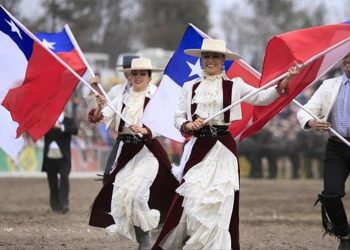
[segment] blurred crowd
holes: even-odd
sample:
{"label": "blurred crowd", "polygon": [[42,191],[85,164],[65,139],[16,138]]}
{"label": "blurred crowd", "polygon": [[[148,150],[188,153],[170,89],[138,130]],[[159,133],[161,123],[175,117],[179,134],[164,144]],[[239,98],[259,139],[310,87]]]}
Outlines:
{"label": "blurred crowd", "polygon": [[[302,130],[299,125],[296,118],[297,106],[292,103],[270,121],[262,130],[238,144],[240,158],[241,176],[252,178],[267,178],[271,179],[282,178],[322,178],[322,163],[324,147],[328,137],[328,133],[307,132]],[[102,171],[112,146],[117,136],[116,132],[111,130],[107,129],[103,123],[95,125],[90,124],[87,118],[87,114],[90,109],[92,104],[87,102],[86,98],[81,96],[82,90],[78,88],[68,104],[68,109],[77,120],[79,125],[79,134],[73,140],[72,149],[79,151],[83,161],[88,161],[92,157],[97,165],[96,169]],[[166,138],[161,138],[160,140],[173,163],[178,164],[182,153],[182,144]],[[296,98],[301,104],[305,104],[310,97],[317,88],[319,83],[307,89]],[[331,77],[337,72],[332,72],[327,77]]]}
{"label": "blurred crowd", "polygon": [[[297,106],[291,104],[268,123],[262,130],[238,144],[240,155],[241,174],[243,177],[258,178],[320,178],[322,175],[322,163],[324,145],[327,139],[328,135],[314,132],[306,132],[302,130],[297,122],[296,117]],[[71,103],[72,107],[72,111],[78,122],[79,126],[79,134],[75,137],[73,147],[80,149],[83,160],[87,160],[86,152],[93,150],[97,165],[97,170],[102,170],[105,164],[107,157],[117,135],[115,131],[107,129],[103,123],[96,125],[91,125],[87,119],[87,113],[90,107],[83,98],[76,95]],[[166,138],[161,138],[161,142],[166,150],[173,163],[178,164],[182,153],[182,144]],[[309,96],[313,93],[313,89],[311,88],[298,97],[300,103],[305,103]]]}

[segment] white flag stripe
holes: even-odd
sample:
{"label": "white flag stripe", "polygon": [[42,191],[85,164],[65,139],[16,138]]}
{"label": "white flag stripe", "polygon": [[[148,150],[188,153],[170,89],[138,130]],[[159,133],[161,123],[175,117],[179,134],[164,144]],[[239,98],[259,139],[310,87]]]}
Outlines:
{"label": "white flag stripe", "polygon": [[20,152],[24,145],[24,141],[22,137],[15,139],[16,137],[16,130],[18,126],[17,122],[12,121],[10,113],[2,106],[0,104],[0,119],[1,123],[0,130],[0,134],[1,138],[0,143],[0,148],[14,160],[18,157],[19,152]]}
{"label": "white flag stripe", "polygon": [[[174,121],[174,115],[178,102],[178,98],[180,95],[182,88],[174,82],[171,78],[164,74],[155,95],[155,99],[149,102],[150,107],[148,107],[143,115],[143,123],[147,125],[147,126],[151,125],[151,128],[164,136],[176,141],[183,142],[184,140],[180,133],[174,126],[174,122],[168,122],[170,121]],[[163,108],[166,107],[166,109]],[[166,112],[163,111],[166,110]]]}

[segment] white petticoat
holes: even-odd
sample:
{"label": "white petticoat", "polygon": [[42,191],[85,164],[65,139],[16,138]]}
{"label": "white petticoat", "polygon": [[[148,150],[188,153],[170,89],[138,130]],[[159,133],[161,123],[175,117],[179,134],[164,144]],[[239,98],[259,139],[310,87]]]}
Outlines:
{"label": "white petticoat", "polygon": [[178,225],[168,234],[160,245],[164,250],[185,249],[206,249],[210,250],[221,249],[231,249],[231,237],[229,231],[230,219],[232,214],[234,202],[234,191],[239,190],[238,165],[237,159],[233,153],[226,148],[221,142],[217,141],[213,148],[209,152],[202,161],[191,168],[184,177],[185,181],[176,191],[184,198],[183,204],[184,210],[182,216]]}
{"label": "white petticoat", "polygon": [[116,223],[106,228],[107,233],[111,235],[117,233],[126,237],[131,240],[135,240],[135,235],[134,226],[140,227],[144,231],[148,231],[157,227],[160,219],[160,212],[157,210],[149,208],[148,203],[150,192],[150,188],[157,174],[159,165],[157,160],[145,145],[141,151],[137,154],[128,162],[124,168],[119,171],[115,178],[111,203],[111,210],[110,214]]}

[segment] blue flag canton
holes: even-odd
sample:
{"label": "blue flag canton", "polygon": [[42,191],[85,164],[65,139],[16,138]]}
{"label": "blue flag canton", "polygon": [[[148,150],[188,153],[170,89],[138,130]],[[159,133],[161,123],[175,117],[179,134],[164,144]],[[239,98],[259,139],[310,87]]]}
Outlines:
{"label": "blue flag canton", "polygon": [[5,11],[1,5],[0,8],[0,31],[7,35],[17,44],[18,48],[22,51],[28,61],[32,53],[33,47],[33,43],[34,43],[33,39],[28,36],[12,19]]}
{"label": "blue flag canton", "polygon": [[64,29],[60,32],[56,33],[37,33],[35,34],[44,44],[46,46],[54,52],[56,53],[63,52],[69,52],[73,50],[74,46],[65,30]]}
{"label": "blue flag canton", "polygon": [[[185,54],[183,50],[190,49],[200,49],[204,38],[193,26],[189,25],[176,51],[175,51],[166,68],[164,74],[168,75],[172,80],[182,87],[185,82],[195,79],[200,77],[200,72],[201,62],[200,58],[199,58]],[[231,65],[233,61],[225,61],[225,69],[228,69]]]}

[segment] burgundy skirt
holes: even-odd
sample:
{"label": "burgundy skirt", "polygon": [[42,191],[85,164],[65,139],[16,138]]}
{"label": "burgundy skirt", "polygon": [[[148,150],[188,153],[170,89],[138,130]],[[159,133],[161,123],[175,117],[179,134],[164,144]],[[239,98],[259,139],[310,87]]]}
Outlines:
{"label": "burgundy skirt", "polygon": [[157,175],[150,189],[150,197],[148,202],[150,209],[155,209],[160,211],[160,222],[164,221],[166,215],[169,209],[176,190],[176,188],[180,185],[171,172],[171,164],[165,151],[157,139],[153,139],[139,144],[128,143],[124,143],[123,147],[117,161],[116,166],[92,204],[89,222],[90,226],[106,228],[114,223],[113,217],[108,213],[111,211],[111,202],[113,190],[113,184],[116,174],[141,150],[144,145],[150,150],[157,160],[159,164],[159,167]]}
{"label": "burgundy skirt", "polygon": [[[211,137],[197,138],[197,139],[192,149],[191,154],[185,166],[183,176],[194,166],[203,160],[204,158],[213,147],[218,140],[231,151],[237,158],[237,153],[236,144],[234,140],[230,134],[223,136],[215,137]],[[162,230],[152,249],[158,250],[162,249],[159,245],[163,240],[165,236],[175,228],[178,224],[182,215],[183,211],[182,202],[183,204],[183,197],[176,193],[171,205],[169,212],[167,216]],[[236,250],[240,250],[239,237],[239,191],[235,191],[234,205],[230,221],[229,231],[231,236],[232,249]]]}

